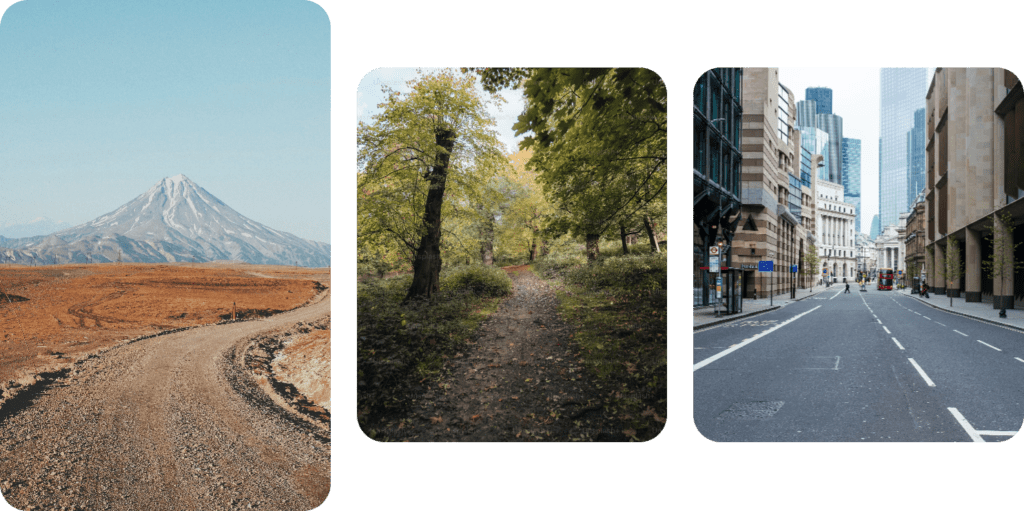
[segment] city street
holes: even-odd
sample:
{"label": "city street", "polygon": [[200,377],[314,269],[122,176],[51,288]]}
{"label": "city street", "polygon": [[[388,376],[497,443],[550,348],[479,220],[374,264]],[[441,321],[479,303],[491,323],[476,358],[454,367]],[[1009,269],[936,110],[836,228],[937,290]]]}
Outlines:
{"label": "city street", "polygon": [[862,293],[855,284],[847,295],[841,285],[777,310],[694,332],[694,422],[701,434],[714,441],[792,442],[799,441],[993,442],[1007,440],[1022,427],[1024,410],[1024,332],[937,310],[903,293],[871,289]]}

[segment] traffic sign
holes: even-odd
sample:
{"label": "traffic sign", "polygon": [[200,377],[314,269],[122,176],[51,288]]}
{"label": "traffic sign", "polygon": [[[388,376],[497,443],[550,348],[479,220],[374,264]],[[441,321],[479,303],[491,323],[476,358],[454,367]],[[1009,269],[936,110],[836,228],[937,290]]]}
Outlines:
{"label": "traffic sign", "polygon": [[711,246],[709,250],[709,255],[715,256],[719,255],[719,247],[717,246]]}
{"label": "traffic sign", "polygon": [[709,256],[709,262],[710,272],[715,273],[720,273],[720,267],[719,256],[715,255],[711,255],[713,256]]}
{"label": "traffic sign", "polygon": [[792,265],[791,268],[791,273],[797,273],[798,271],[798,265]]}
{"label": "traffic sign", "polygon": [[773,268],[773,261],[758,261],[758,271],[763,272],[770,272],[774,271]]}

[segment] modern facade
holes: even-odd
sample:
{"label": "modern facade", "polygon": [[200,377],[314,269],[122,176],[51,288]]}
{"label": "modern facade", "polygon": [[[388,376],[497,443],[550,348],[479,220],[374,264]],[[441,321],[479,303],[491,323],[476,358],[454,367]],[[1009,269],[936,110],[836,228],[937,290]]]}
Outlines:
{"label": "modern facade", "polygon": [[799,127],[801,135],[801,144],[802,150],[806,150],[811,154],[822,155],[820,166],[812,169],[812,174],[819,180],[828,181],[828,171],[829,167],[828,146],[829,137],[827,133],[822,130],[811,127]]}
{"label": "modern facade", "polygon": [[[1024,221],[1024,147],[1024,92],[1017,76],[1007,70],[995,68],[937,68],[926,94],[925,266],[928,283],[937,294],[964,295],[968,302],[991,301],[994,308],[1016,308],[1024,296],[1024,274],[1013,270],[1012,264],[995,273],[983,271],[983,263],[998,255],[1012,262],[1024,260],[1024,244],[1015,251],[1013,247],[1024,240],[1024,229],[1019,228]],[[955,244],[965,271],[959,279],[942,273],[943,262]]]}
{"label": "modern facade", "polygon": [[815,114],[832,114],[832,91],[830,88],[820,87],[813,87],[805,89],[805,96],[806,100],[815,102],[816,107]]}
{"label": "modern facade", "polygon": [[[788,293],[801,283],[798,277],[803,271],[803,253],[813,238],[809,238],[804,217],[814,214],[813,191],[813,174],[810,188],[804,187],[802,156],[800,148],[801,134],[793,127],[797,121],[793,93],[778,82],[778,68],[743,68],[742,176],[741,181],[742,221],[735,238],[732,265],[743,269],[744,297],[763,296],[770,290],[775,293]],[[775,272],[757,272],[759,261],[773,261]],[[788,270],[795,264],[799,271],[795,274]]]}
{"label": "modern facade", "polygon": [[720,259],[722,266],[731,266],[733,237],[739,223],[741,178],[741,141],[743,69],[738,68],[716,68],[703,74],[694,86],[693,120],[694,124],[694,168],[693,172],[694,192],[694,306],[709,305],[712,301],[711,274],[700,267],[708,267],[711,247],[721,245]]}
{"label": "modern facade", "polygon": [[843,184],[842,152],[843,130],[842,117],[834,114],[823,114],[819,113],[816,117],[816,123],[818,128],[828,133],[829,137],[828,151],[830,160],[829,167],[828,181],[839,184]]}
{"label": "modern facade", "polygon": [[873,217],[869,236],[873,239],[877,238],[880,233],[880,224],[879,215],[875,214]]}
{"label": "modern facade", "polygon": [[796,102],[797,114],[797,127],[802,131],[808,128],[817,128],[817,123],[816,119],[817,113],[817,109],[816,102],[811,100],[805,100]]}
{"label": "modern facade", "polygon": [[908,132],[906,145],[908,153],[906,158],[909,163],[908,182],[907,192],[908,196],[908,203],[912,208],[915,201],[925,186],[925,108],[914,111],[914,123],[912,129]]}
{"label": "modern facade", "polygon": [[914,157],[908,144],[911,138],[908,134],[914,127],[915,112],[924,107],[924,93],[926,89],[926,68],[882,68],[880,72],[880,99],[879,186],[879,213],[881,226],[897,225],[899,212],[909,212],[911,199],[917,192],[909,192],[911,166]]}
{"label": "modern facade", "polygon": [[854,228],[859,234],[861,227],[861,142],[859,139],[848,138],[844,138],[842,145],[842,159],[844,195],[844,202],[854,205],[856,215]]}

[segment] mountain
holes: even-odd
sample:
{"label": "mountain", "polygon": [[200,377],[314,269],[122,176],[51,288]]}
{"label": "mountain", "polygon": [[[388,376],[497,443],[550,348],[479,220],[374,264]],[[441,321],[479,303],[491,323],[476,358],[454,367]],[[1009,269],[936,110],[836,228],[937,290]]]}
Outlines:
{"label": "mountain", "polygon": [[9,238],[18,238],[47,235],[73,226],[66,222],[58,222],[46,217],[39,217],[27,223],[21,224],[10,222],[6,223],[0,227],[0,238],[4,237]]}
{"label": "mountain", "polygon": [[14,239],[0,238],[0,262],[19,262],[31,264],[51,264],[54,259],[58,262],[105,262],[121,260],[127,262],[154,262],[234,260],[256,264],[295,265],[317,267],[329,266],[330,244],[307,240],[285,232],[275,230],[243,216],[182,174],[162,180],[140,196],[115,210],[92,221],[45,236]]}

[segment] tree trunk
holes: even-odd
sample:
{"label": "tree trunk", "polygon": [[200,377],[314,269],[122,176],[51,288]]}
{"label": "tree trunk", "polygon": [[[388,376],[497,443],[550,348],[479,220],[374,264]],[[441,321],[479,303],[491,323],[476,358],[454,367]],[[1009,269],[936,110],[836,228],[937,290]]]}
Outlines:
{"label": "tree trunk", "polygon": [[648,235],[651,247],[651,251],[654,253],[659,253],[660,249],[658,244],[657,237],[654,232],[649,216],[645,215],[644,218],[644,227]]}
{"label": "tree trunk", "polygon": [[623,255],[629,254],[629,248],[627,242],[627,236],[625,228],[621,223],[620,226],[620,234],[622,246],[622,251]]}
{"label": "tree trunk", "polygon": [[537,253],[537,245],[536,238],[535,236],[532,240],[529,254],[529,258],[530,262],[531,262],[535,261]]}
{"label": "tree trunk", "polygon": [[427,178],[431,184],[427,196],[423,221],[427,231],[422,237],[413,262],[413,280],[404,302],[421,297],[432,298],[439,290],[439,275],[441,267],[440,246],[441,220],[441,212],[450,156],[455,140],[455,132],[450,130],[436,129],[435,134],[436,143],[446,151],[439,155]]}
{"label": "tree trunk", "polygon": [[587,253],[588,261],[595,261],[599,254],[599,246],[600,234],[586,234],[586,249]]}
{"label": "tree trunk", "polygon": [[480,259],[485,266],[491,266],[495,264],[495,218],[492,214],[484,221],[482,234],[483,241],[480,245]]}

